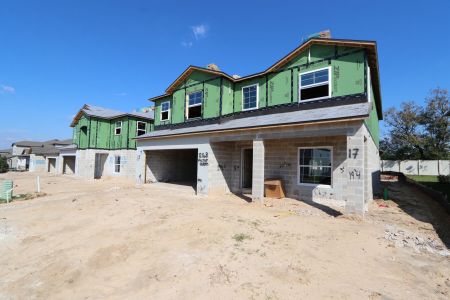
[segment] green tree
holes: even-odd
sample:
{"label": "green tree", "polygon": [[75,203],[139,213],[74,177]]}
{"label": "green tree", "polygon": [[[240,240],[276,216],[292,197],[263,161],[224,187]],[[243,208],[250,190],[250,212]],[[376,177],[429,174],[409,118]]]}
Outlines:
{"label": "green tree", "polygon": [[403,102],[399,110],[392,108],[388,109],[385,113],[385,120],[388,130],[388,134],[384,137],[380,143],[380,149],[382,152],[382,159],[395,159],[399,160],[410,159],[446,159],[450,157],[450,142],[449,119],[445,115],[449,108],[449,96],[447,90],[437,88],[430,91],[430,95],[426,99],[425,107],[420,106],[414,102]]}
{"label": "green tree", "polygon": [[8,170],[8,166],[6,157],[0,156],[0,173],[6,173]]}

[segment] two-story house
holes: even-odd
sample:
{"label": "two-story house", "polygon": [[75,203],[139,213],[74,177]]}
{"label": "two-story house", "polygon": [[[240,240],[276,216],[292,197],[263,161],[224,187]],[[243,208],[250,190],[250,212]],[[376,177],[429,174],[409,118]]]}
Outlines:
{"label": "two-story house", "polygon": [[60,164],[59,173],[66,174],[74,174],[86,178],[94,178],[96,179],[104,177],[121,176],[134,178],[135,174],[136,152],[136,143],[135,138],[144,135],[153,129],[153,110],[149,109],[144,112],[137,112],[127,113],[110,109],[88,105],[84,105],[75,116],[71,124],[73,128],[73,145],[59,149],[62,163]]}
{"label": "two-story house", "polygon": [[223,193],[227,192],[240,193],[251,192],[252,199],[262,199],[264,195],[264,181],[268,179],[281,179],[286,195],[301,200],[345,206],[348,213],[364,213],[373,197],[373,189],[379,182],[379,121],[382,117],[381,96],[376,42],[368,41],[313,38],[306,41],[264,71],[243,77],[229,75],[214,68],[189,67],[169,85],[164,94],[150,99],[155,105],[155,130],[137,138],[138,161],[136,179],[138,183],[165,181],[172,182],[191,183],[198,194]]}

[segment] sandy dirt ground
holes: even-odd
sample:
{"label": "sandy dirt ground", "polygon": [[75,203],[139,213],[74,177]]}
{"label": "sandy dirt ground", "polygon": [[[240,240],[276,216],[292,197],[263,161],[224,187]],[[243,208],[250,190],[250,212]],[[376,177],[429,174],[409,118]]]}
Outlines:
{"label": "sandy dirt ground", "polygon": [[[43,197],[0,205],[0,299],[321,299],[450,299],[450,259],[448,255],[450,219],[434,202],[418,191],[398,183],[389,183],[390,194],[394,200],[374,203],[364,219],[340,215],[339,210],[288,199],[280,200],[267,200],[266,204],[250,203],[237,196],[207,197],[195,196],[190,188],[163,184],[153,184],[137,187],[131,182],[116,180],[89,181],[66,176],[40,174]],[[33,193],[36,173],[10,173],[0,175],[0,179],[12,177],[17,186],[15,193]]]}

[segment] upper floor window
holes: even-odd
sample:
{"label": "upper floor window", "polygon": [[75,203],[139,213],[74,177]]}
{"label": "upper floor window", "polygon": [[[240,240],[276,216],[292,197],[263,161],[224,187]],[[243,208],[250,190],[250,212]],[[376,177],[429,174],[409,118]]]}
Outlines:
{"label": "upper floor window", "polygon": [[255,109],[258,108],[258,86],[259,85],[256,84],[248,86],[242,88],[242,109],[245,110]]}
{"label": "upper floor window", "polygon": [[330,81],[331,73],[331,69],[332,68],[328,67],[323,69],[302,73],[300,74],[299,95],[300,95],[299,100],[301,101],[322,99],[331,97],[331,88]]}
{"label": "upper floor window", "polygon": [[170,102],[168,101],[161,103],[161,113],[160,120],[162,121],[169,120],[170,112]]}
{"label": "upper floor window", "polygon": [[202,91],[198,91],[190,94],[188,94],[188,103],[187,118],[190,119],[194,118],[198,118],[202,116],[202,109],[203,93]]}
{"label": "upper floor window", "polygon": [[119,135],[121,134],[122,126],[122,121],[118,121],[116,122],[115,123],[115,135]]}
{"label": "upper floor window", "polygon": [[138,121],[137,124],[137,132],[136,136],[140,136],[145,134],[146,132],[146,123],[141,121]]}

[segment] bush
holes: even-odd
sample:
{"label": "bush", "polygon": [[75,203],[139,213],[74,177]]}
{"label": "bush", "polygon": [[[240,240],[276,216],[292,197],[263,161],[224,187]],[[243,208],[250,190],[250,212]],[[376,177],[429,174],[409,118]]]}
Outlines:
{"label": "bush", "polygon": [[5,173],[7,172],[9,168],[7,163],[7,159],[4,157],[0,156],[0,173]]}
{"label": "bush", "polygon": [[441,183],[450,183],[450,175],[439,175],[438,177],[438,181]]}

